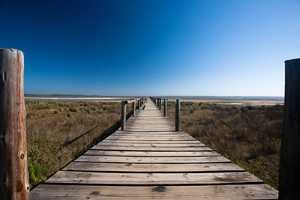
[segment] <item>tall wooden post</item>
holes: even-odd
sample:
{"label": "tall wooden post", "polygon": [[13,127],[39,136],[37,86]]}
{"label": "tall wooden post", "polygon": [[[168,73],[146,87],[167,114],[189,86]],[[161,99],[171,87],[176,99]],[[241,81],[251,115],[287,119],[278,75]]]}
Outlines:
{"label": "tall wooden post", "polygon": [[132,106],[133,104],[133,109],[132,107],[133,111],[133,116],[137,115],[136,114],[136,101],[134,99]]}
{"label": "tall wooden post", "polygon": [[121,129],[123,132],[126,128],[126,119],[127,111],[126,113],[127,107],[127,103],[129,102],[125,101],[122,101],[121,106]]}
{"label": "tall wooden post", "polygon": [[23,81],[24,63],[23,53],[21,51],[14,49],[0,49],[0,200],[28,200],[29,188],[27,161],[26,127],[25,118],[25,112],[24,89]]}
{"label": "tall wooden post", "polygon": [[181,127],[180,126],[180,100],[178,99],[176,99],[176,103],[175,118],[175,131],[180,131]]}
{"label": "tall wooden post", "polygon": [[159,108],[161,111],[162,107],[162,100],[163,99],[159,98]]}
{"label": "tall wooden post", "polygon": [[281,200],[300,199],[299,187],[300,173],[299,169],[300,167],[300,101],[300,59],[296,59],[292,60],[285,61],[285,109],[283,129],[282,138],[281,151],[280,170],[279,193],[279,199]]}
{"label": "tall wooden post", "polygon": [[163,114],[164,112],[164,117],[168,116],[167,115],[167,101],[169,100],[165,99],[164,100],[164,110]]}

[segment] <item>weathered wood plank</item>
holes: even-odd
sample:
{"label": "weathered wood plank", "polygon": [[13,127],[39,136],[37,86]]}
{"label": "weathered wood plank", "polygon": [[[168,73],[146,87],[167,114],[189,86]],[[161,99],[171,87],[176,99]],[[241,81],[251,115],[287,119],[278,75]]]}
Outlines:
{"label": "weathered wood plank", "polygon": [[253,200],[273,200],[277,199],[277,191],[265,184],[258,184],[230,185],[219,185],[197,186],[136,186],[132,187],[128,186],[93,186],[71,185],[53,185],[43,184],[31,191],[30,200],[81,200],[85,199],[98,200],[154,200],[196,200],[200,199],[211,200],[240,200],[244,199]]}
{"label": "weathered wood plank", "polygon": [[[132,140],[132,139],[137,140],[153,140],[158,139],[157,136],[150,136],[152,135],[144,136],[117,136],[111,135],[113,136],[109,136],[108,139],[121,139],[119,140],[123,139]],[[195,140],[194,138],[186,136],[162,136],[158,138],[161,140]]]}
{"label": "weathered wood plank", "polygon": [[171,151],[178,152],[195,151],[204,151],[213,150],[207,147],[184,147],[180,148],[176,147],[130,147],[112,146],[102,146],[96,145],[91,148],[91,149],[104,150],[109,150],[126,151]]}
{"label": "weathered wood plank", "polygon": [[164,152],[144,151],[110,151],[92,150],[88,150],[84,155],[104,156],[132,156],[151,157],[171,157],[178,156],[176,157],[183,156],[187,157],[202,156],[219,156],[221,155],[214,151],[210,151],[182,152]]}
{"label": "weathered wood plank", "polygon": [[148,139],[142,138],[131,137],[129,138],[117,138],[119,137],[114,138],[110,136],[110,137],[107,138],[107,140],[122,141],[195,141],[195,139],[191,138],[170,138],[172,139],[166,138],[146,138]]}
{"label": "weathered wood plank", "polygon": [[179,148],[186,147],[203,147],[206,145],[202,144],[167,144],[151,143],[145,144],[147,143],[140,144],[120,143],[116,143],[118,142],[110,143],[102,142],[96,145],[99,146],[112,146],[129,147],[175,147]]}
{"label": "weathered wood plank", "polygon": [[156,164],[150,163],[152,164],[134,163],[100,163],[78,162],[73,162],[64,168],[64,170],[84,171],[107,172],[163,172],[205,172],[228,171],[244,171],[243,169],[231,163],[208,163],[194,164],[196,163],[190,164]]}
{"label": "weathered wood plank", "polygon": [[229,160],[222,156],[218,156],[200,157],[148,157],[136,157],[138,156],[133,157],[111,156],[80,156],[79,158],[74,161],[96,162],[105,162],[126,163],[202,163],[215,162],[213,163],[220,162],[230,162]]}
{"label": "weathered wood plank", "polygon": [[256,177],[246,172],[242,172],[202,173],[117,173],[87,172],[65,171],[60,171],[45,182],[50,183],[62,183],[81,184],[118,185],[162,185],[160,184],[169,185],[194,185],[196,184],[200,185],[202,184],[206,185],[211,184],[221,184],[254,183],[262,183],[262,181]]}
{"label": "weathered wood plank", "polygon": [[168,141],[152,140],[144,141],[146,140],[118,140],[106,139],[102,141],[101,144],[105,143],[109,144],[113,143],[124,144],[149,144],[153,143],[158,144],[203,144],[200,142],[195,140],[185,141]]}

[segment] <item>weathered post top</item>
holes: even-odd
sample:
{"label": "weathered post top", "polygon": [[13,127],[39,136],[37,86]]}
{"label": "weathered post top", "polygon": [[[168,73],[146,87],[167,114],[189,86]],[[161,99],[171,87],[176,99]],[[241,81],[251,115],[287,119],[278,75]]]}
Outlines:
{"label": "weathered post top", "polygon": [[299,172],[300,164],[300,110],[300,59],[294,59],[285,61],[285,109],[283,129],[282,138],[281,151],[280,170],[279,193],[279,199],[281,200],[300,199],[299,188],[300,170]]}
{"label": "weathered post top", "polygon": [[23,54],[20,50],[12,49],[0,49],[0,200],[27,200],[29,192],[28,172],[27,167],[27,154],[25,112],[24,89],[23,77],[24,71],[24,61]]}

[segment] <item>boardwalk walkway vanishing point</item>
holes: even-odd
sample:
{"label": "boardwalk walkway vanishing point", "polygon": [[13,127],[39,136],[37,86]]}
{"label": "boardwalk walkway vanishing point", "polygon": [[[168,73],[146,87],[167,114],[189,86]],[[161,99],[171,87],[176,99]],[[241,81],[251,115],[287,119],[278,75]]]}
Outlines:
{"label": "boardwalk walkway vanishing point", "polygon": [[277,199],[277,191],[265,184],[259,179],[233,163],[213,150],[184,132],[176,132],[168,119],[164,117],[149,98],[145,104],[145,108],[129,119],[125,131],[117,131],[96,145],[51,177],[44,183],[31,190],[30,198],[34,200],[41,200],[98,199],[132,199],[136,200],[151,199],[208,199],[212,200],[227,199]]}

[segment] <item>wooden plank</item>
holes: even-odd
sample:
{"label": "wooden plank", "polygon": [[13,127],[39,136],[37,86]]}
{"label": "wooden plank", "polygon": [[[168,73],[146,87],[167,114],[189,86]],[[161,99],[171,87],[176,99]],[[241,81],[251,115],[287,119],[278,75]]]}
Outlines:
{"label": "wooden plank", "polygon": [[262,183],[262,181],[256,177],[246,172],[242,172],[202,173],[124,173],[116,173],[104,172],[106,173],[98,172],[87,172],[65,171],[60,171],[45,182],[50,183],[58,183],[81,184],[88,184],[111,185],[156,185],[160,184],[169,185],[196,185],[221,184],[254,183]]}
{"label": "wooden plank", "polygon": [[210,163],[194,164],[196,163],[190,164],[156,164],[150,163],[152,164],[132,163],[100,163],[78,162],[74,161],[67,166],[62,170],[84,171],[107,172],[164,172],[205,172],[228,171],[244,171],[243,169],[231,163]]}
{"label": "wooden plank", "polygon": [[125,133],[119,134],[114,134],[110,136],[113,136],[118,137],[122,136],[139,137],[149,137],[147,136],[156,137],[178,137],[176,136],[183,137],[187,137],[191,138],[191,137],[185,134],[174,134],[162,133],[150,132],[144,133],[136,132],[138,133],[123,134]]}
{"label": "wooden plank", "polygon": [[206,145],[202,144],[161,144],[151,143],[145,144],[147,143],[140,144],[120,143],[116,142],[112,143],[100,142],[102,143],[97,144],[97,146],[113,146],[130,147],[175,147],[179,148],[186,147],[203,147]]}
{"label": "wooden plank", "polygon": [[265,184],[258,184],[252,185],[248,184],[240,185],[219,185],[197,186],[136,186],[132,187],[128,186],[93,186],[71,185],[55,185],[43,184],[31,191],[30,198],[32,200],[81,200],[85,199],[98,200],[154,200],[194,200],[198,199],[213,200],[238,200],[242,199],[255,200],[274,200],[278,198],[277,191]]}
{"label": "wooden plank", "polygon": [[148,157],[140,157],[136,156],[132,157],[112,156],[80,156],[79,158],[74,161],[96,162],[105,162],[126,163],[202,163],[215,162],[213,163],[220,162],[230,162],[229,160],[222,156],[218,156],[200,157]]}
{"label": "wooden plank", "polygon": [[173,138],[169,139],[165,138],[147,138],[149,139],[143,138],[137,139],[136,137],[126,138],[117,138],[119,137],[114,138],[110,136],[110,137],[107,138],[107,140],[122,141],[195,141],[195,139],[191,138],[186,138],[188,139],[182,138]]}
{"label": "wooden plank", "polygon": [[110,151],[92,150],[88,150],[84,155],[104,156],[132,156],[151,157],[161,157],[165,156],[170,157],[178,156],[176,157],[183,156],[187,157],[202,156],[219,156],[221,155],[214,151],[209,151],[189,152],[163,152],[143,151]]}
{"label": "wooden plank", "polygon": [[149,141],[141,140],[116,140],[106,139],[102,141],[101,144],[106,143],[115,143],[122,144],[120,143],[127,144],[147,144],[151,143],[160,144],[203,144],[200,142],[195,140],[193,141],[168,141],[152,140],[147,140]]}
{"label": "wooden plank", "polygon": [[142,128],[144,129],[140,128],[135,128],[137,129],[131,128],[127,128],[128,131],[150,131],[148,132],[153,131],[172,131],[175,129],[171,128]]}
{"label": "wooden plank", "polygon": [[112,136],[114,135],[107,137],[110,139],[126,139],[133,140],[131,139],[138,140],[153,140],[157,139],[162,140],[194,140],[193,138],[186,136],[162,136],[158,138],[155,136],[150,136],[152,135],[146,136]]}
{"label": "wooden plank", "polygon": [[168,131],[164,132],[160,131],[154,132],[156,131],[144,132],[146,131],[141,131],[139,132],[123,132],[115,133],[112,135],[119,136],[136,136],[141,135],[145,136],[150,135],[169,136],[174,136],[178,135],[185,136],[190,136],[186,134],[181,132],[174,132]]}
{"label": "wooden plank", "polygon": [[163,138],[191,138],[195,140],[194,138],[186,134],[170,134],[166,135],[156,134],[153,132],[149,132],[146,134],[134,134],[136,135],[132,134],[133,135],[129,134],[113,134],[110,136],[108,137],[117,137],[115,138],[120,137],[154,137],[159,136]]}
{"label": "wooden plank", "polygon": [[189,152],[196,151],[204,151],[213,150],[207,147],[182,147],[184,148],[172,147],[130,147],[112,146],[100,146],[96,145],[91,148],[91,149],[104,150],[109,150],[126,151],[167,151],[182,152],[191,151]]}

